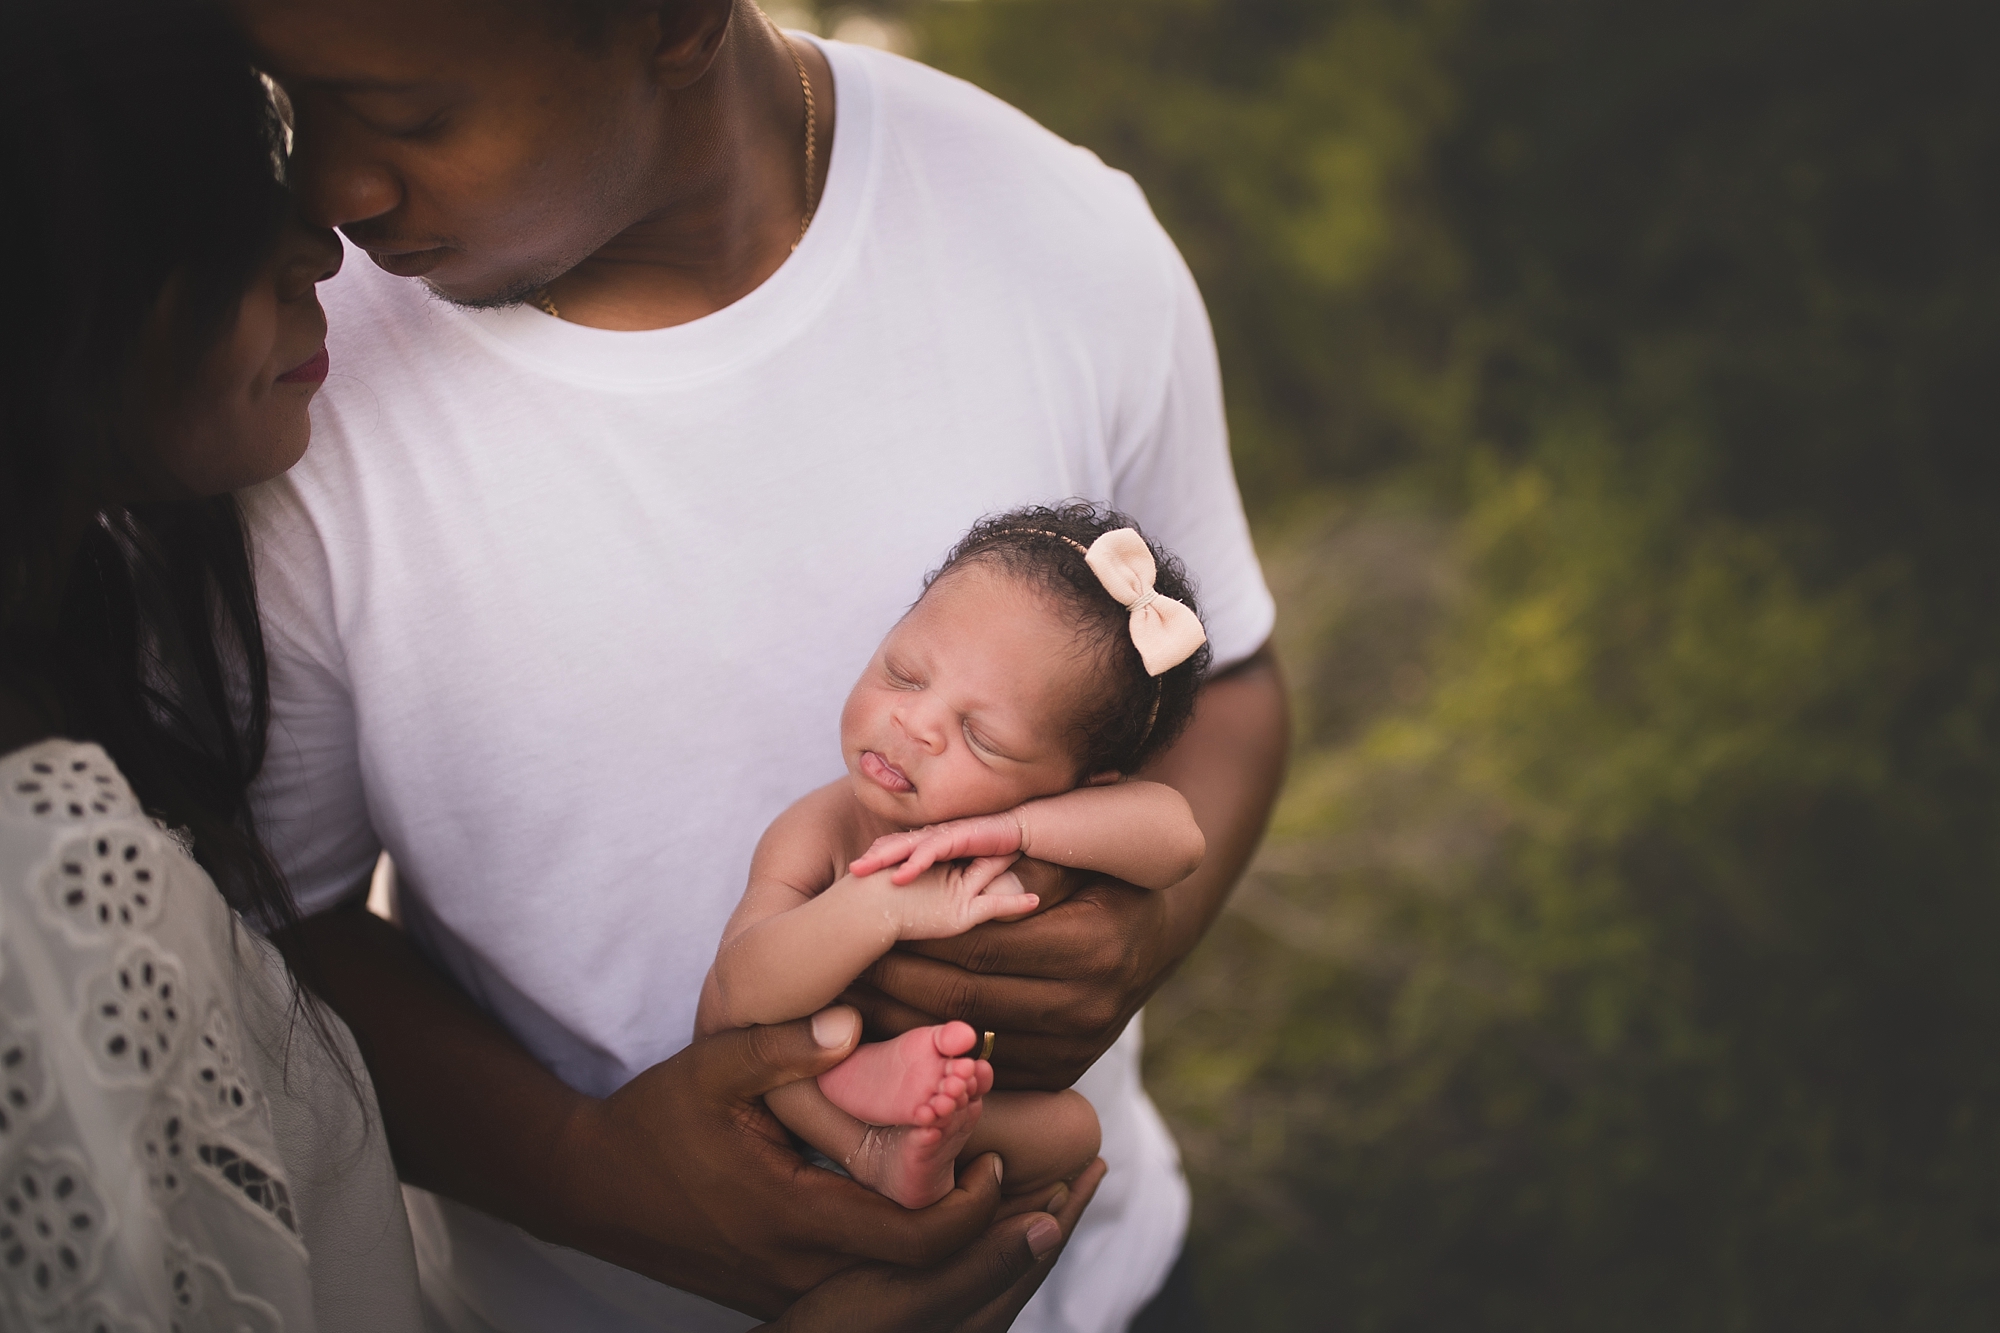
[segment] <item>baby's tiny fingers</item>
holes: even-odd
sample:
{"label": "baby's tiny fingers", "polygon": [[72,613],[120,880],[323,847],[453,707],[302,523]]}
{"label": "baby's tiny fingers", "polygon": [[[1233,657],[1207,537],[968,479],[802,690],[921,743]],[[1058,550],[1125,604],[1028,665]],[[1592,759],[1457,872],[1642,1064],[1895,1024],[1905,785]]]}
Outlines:
{"label": "baby's tiny fingers", "polygon": [[936,864],[937,857],[933,848],[929,846],[919,846],[913,850],[892,875],[892,882],[899,885],[907,885]]}

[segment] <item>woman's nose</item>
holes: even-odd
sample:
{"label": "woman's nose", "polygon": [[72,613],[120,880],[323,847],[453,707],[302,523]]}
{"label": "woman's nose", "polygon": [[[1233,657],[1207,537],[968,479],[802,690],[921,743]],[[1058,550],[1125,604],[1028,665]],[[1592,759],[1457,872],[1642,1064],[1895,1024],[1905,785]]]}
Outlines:
{"label": "woman's nose", "polygon": [[281,243],[285,250],[281,268],[280,291],[284,299],[294,299],[308,294],[315,285],[332,277],[340,271],[344,256],[339,240],[329,228],[309,226],[295,220],[288,225]]}

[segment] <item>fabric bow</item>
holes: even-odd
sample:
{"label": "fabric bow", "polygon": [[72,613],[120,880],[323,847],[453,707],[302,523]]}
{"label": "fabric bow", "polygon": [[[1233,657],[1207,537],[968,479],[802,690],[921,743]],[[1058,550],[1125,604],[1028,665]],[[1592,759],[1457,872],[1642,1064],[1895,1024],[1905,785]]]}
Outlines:
{"label": "fabric bow", "polygon": [[1087,562],[1111,596],[1130,610],[1129,630],[1149,675],[1157,677],[1189,658],[1207,639],[1199,618],[1186,605],[1156,591],[1157,566],[1146,541],[1132,528],[1121,528],[1104,533],[1085,551]]}

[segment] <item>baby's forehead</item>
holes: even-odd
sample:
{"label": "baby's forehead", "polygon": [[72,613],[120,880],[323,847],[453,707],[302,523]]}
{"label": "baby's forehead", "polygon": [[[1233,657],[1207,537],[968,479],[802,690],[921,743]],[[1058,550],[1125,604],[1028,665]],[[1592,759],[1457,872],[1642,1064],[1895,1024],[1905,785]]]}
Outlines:
{"label": "baby's forehead", "polygon": [[1048,724],[1066,729],[1076,708],[1103,685],[1111,663],[1104,644],[1075,606],[1054,589],[990,560],[969,560],[938,575],[892,634],[915,646],[976,648],[981,645],[1005,645],[1011,673],[994,672],[995,682],[1016,695],[1039,694],[1054,714]]}

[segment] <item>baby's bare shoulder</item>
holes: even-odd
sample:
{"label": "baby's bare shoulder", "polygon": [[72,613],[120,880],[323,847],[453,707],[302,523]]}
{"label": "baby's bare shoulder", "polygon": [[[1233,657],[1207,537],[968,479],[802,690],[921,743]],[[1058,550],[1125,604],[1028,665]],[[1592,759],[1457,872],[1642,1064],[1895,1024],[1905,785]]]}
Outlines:
{"label": "baby's bare shoulder", "polygon": [[853,845],[861,835],[854,800],[843,779],[809,792],[778,816],[766,830],[753,859],[752,878],[773,877],[809,894],[816,894],[837,879],[851,859],[860,853]]}

